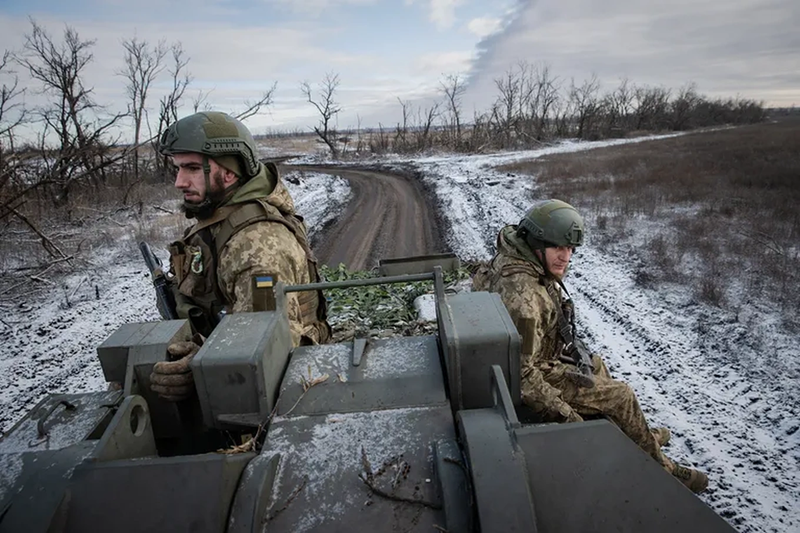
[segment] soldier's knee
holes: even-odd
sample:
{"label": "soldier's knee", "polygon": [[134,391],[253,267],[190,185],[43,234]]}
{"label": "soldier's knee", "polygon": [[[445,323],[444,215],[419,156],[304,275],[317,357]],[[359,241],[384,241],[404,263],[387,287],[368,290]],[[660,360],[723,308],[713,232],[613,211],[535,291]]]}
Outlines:
{"label": "soldier's knee", "polygon": [[634,403],[638,403],[635,393],[631,387],[626,383],[619,381],[613,380],[616,384],[614,392],[614,396],[618,398],[618,401],[628,404]]}

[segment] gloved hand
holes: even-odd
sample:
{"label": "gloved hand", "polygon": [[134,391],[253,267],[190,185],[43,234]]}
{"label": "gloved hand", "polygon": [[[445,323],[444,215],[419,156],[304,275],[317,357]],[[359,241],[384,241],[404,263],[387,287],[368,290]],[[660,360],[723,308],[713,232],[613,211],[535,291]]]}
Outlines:
{"label": "gloved hand", "polygon": [[582,422],[583,418],[568,404],[566,402],[562,402],[559,406],[558,411],[562,422]]}
{"label": "gloved hand", "polygon": [[167,351],[171,361],[156,363],[150,376],[150,387],[152,391],[156,392],[163,398],[169,401],[181,401],[189,398],[195,389],[193,377],[189,363],[199,350],[205,339],[197,333],[191,340],[176,342],[168,346]]}

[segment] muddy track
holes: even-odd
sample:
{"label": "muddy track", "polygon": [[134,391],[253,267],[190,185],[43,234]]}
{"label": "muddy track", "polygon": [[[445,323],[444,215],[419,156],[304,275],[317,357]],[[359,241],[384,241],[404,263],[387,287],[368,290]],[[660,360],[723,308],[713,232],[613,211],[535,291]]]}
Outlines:
{"label": "muddy track", "polygon": [[354,270],[368,269],[378,265],[379,260],[384,258],[420,255],[445,251],[432,198],[426,194],[421,182],[411,173],[405,174],[376,169],[291,165],[292,170],[326,173],[339,176],[348,180],[352,193],[350,201],[341,214],[334,222],[321,230],[313,237],[314,251],[321,263],[336,267],[341,263]]}

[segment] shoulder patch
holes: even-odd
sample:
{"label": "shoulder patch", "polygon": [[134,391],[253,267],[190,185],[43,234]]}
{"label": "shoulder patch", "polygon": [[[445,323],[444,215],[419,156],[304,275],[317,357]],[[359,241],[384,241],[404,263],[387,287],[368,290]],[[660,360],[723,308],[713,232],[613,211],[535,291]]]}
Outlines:
{"label": "shoulder patch", "polygon": [[271,273],[257,274],[252,276],[252,308],[254,312],[263,311],[274,311],[276,308],[276,304],[274,290],[274,286],[278,280],[278,275]]}

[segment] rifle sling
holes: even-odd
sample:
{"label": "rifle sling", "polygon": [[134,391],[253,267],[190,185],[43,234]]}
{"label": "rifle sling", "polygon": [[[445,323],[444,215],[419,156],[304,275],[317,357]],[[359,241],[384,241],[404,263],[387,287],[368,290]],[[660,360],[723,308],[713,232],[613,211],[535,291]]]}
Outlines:
{"label": "rifle sling", "polygon": [[[559,333],[565,345],[562,353],[566,352],[567,356],[560,356],[559,359],[563,362],[580,366],[581,360],[581,356],[575,345],[573,333],[574,329],[574,324],[569,322],[564,315],[563,311],[555,290],[555,284],[551,283],[545,283],[547,291],[555,305],[558,324]],[[561,282],[557,280],[559,284],[569,298],[569,293]]]}

